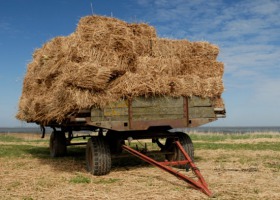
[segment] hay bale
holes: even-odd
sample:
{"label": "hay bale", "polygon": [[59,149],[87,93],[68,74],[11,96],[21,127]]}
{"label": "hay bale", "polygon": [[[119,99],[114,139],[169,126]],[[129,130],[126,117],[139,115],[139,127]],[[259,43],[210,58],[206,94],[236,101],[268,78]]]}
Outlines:
{"label": "hay bale", "polygon": [[32,61],[28,66],[27,72],[24,80],[22,94],[19,105],[18,119],[35,122],[46,123],[52,121],[61,122],[74,112],[94,106],[102,108],[108,104],[119,99],[137,96],[167,95],[172,96],[197,96],[214,98],[217,103],[224,89],[222,79],[224,68],[223,63],[216,60],[219,51],[218,47],[207,42],[192,42],[185,40],[173,40],[158,38],[154,27],[144,24],[130,24],[114,18],[95,16],[88,16],[81,19],[75,32],[66,37],[56,37],[45,44],[34,52]]}

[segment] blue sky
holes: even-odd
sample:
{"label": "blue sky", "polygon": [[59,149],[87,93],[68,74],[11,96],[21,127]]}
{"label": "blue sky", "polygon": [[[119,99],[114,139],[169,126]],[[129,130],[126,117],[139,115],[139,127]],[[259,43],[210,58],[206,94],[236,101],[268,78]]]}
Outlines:
{"label": "blue sky", "polygon": [[92,14],[91,5],[92,3],[94,14],[112,16],[130,22],[145,22],[156,27],[158,36],[179,39],[187,39],[193,41],[207,41],[216,44],[220,47],[220,54],[218,60],[225,63],[224,85],[226,89],[223,95],[226,104],[227,118],[208,125],[213,126],[280,126],[280,20],[280,0],[237,0],[233,1],[229,0],[120,0],[47,0],[0,0],[0,90],[1,94],[0,103],[0,127],[29,126],[15,119],[17,108],[27,64],[31,61],[33,52],[36,48],[40,48],[45,42],[56,36],[66,36],[74,31],[78,22],[81,17]]}

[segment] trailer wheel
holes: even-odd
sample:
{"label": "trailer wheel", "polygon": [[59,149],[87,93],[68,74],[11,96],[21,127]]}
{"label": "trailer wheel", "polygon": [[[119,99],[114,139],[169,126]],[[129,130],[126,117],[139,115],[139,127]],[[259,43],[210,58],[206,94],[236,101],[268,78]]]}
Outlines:
{"label": "trailer wheel", "polygon": [[[175,152],[173,153],[175,154],[168,154],[166,155],[166,159],[169,161],[176,161],[185,160],[184,156],[179,149],[174,143],[175,138],[167,138],[166,140],[165,147],[167,151]],[[192,141],[190,137],[186,134],[182,132],[175,132],[176,136],[178,139],[180,143],[185,150],[193,161],[194,159],[194,149]],[[177,167],[179,168],[188,170],[191,167],[188,165],[178,165]]]}
{"label": "trailer wheel", "polygon": [[51,133],[49,145],[50,151],[50,156],[53,157],[61,157],[66,155],[67,151],[66,139],[65,134],[63,131],[54,131]]}
{"label": "trailer wheel", "polygon": [[87,169],[91,174],[99,176],[101,175],[105,175],[109,173],[111,169],[111,156],[110,149],[107,143],[103,137],[91,137],[88,141],[86,148],[86,161]]}

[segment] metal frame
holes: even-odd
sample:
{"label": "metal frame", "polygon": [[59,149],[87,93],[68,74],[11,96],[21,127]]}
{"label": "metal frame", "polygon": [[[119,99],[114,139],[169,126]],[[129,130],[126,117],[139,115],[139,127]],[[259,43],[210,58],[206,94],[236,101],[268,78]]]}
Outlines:
{"label": "metal frame", "polygon": [[[139,158],[169,173],[186,182],[192,186],[193,188],[198,190],[202,192],[208,196],[211,197],[213,196],[212,192],[208,189],[208,186],[199,170],[193,162],[182,146],[178,141],[175,141],[175,143],[183,154],[185,158],[186,159],[182,161],[168,162],[169,161],[162,162],[158,162],[151,158],[133,149],[126,145],[123,145],[122,148],[126,151]],[[198,178],[198,182],[180,172],[169,167],[167,166],[181,165],[183,164],[188,164],[193,172],[196,176]]]}

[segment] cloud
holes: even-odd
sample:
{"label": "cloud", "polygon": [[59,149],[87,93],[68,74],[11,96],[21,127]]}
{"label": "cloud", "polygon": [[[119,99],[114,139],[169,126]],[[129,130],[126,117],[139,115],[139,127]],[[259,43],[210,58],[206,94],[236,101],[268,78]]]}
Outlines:
{"label": "cloud", "polygon": [[[277,13],[278,15],[279,11],[279,7],[280,7],[279,1],[275,0],[277,1],[261,1],[259,0],[258,3],[254,4],[251,4],[251,10],[255,13],[265,15],[271,15],[273,13]],[[252,0],[251,3],[253,3]]]}
{"label": "cloud", "polygon": [[172,0],[174,1],[158,0],[153,1],[145,0],[139,0],[138,2],[140,6],[145,6],[145,11],[144,18],[148,19],[149,22],[157,27],[160,35],[170,35],[170,37],[180,38],[185,34],[184,36],[191,39],[203,39],[226,40],[231,39],[243,41],[249,36],[253,36],[253,37],[264,34],[266,36],[271,32],[273,32],[273,37],[277,37],[278,29],[273,29],[273,26],[279,25],[280,12],[276,11],[280,9],[280,1],[274,1],[261,0],[257,1],[238,1],[229,3],[226,1],[194,1]]}
{"label": "cloud", "polygon": [[[253,112],[256,117],[261,110],[275,114],[275,108],[280,106],[279,100],[280,96],[279,88],[280,86],[280,46],[280,0],[239,0],[235,1],[217,0],[212,0],[208,1],[202,0],[195,1],[177,0],[170,1],[160,0],[138,0],[140,6],[145,6],[146,13],[144,17],[156,28],[159,36],[173,38],[185,38],[192,41],[205,40],[218,45],[220,48],[219,60],[225,63],[225,70],[224,81],[226,90],[225,94],[226,100],[236,108],[230,108],[236,117],[243,115],[244,117],[238,121],[246,124],[245,116],[249,117]],[[247,121],[254,125],[253,118]],[[277,120],[272,123],[267,120],[267,124],[275,124]],[[233,121],[234,117],[229,120]],[[257,120],[261,120],[260,116]],[[240,102],[239,105],[235,102]]]}
{"label": "cloud", "polygon": [[280,1],[267,0],[245,1],[237,1],[229,3],[226,1],[202,1],[204,0],[195,1],[173,0],[175,1],[157,0],[152,1],[146,0],[138,0],[139,5],[146,6],[150,5],[150,10],[145,17],[149,19],[153,25],[155,25],[160,36],[172,38],[186,38],[192,40],[206,40],[219,45],[221,49],[221,54],[219,58],[227,64],[226,73],[236,72],[238,69],[244,75],[250,75],[249,71],[254,70],[260,70],[265,67],[273,69],[279,62],[280,51],[278,47],[280,39],[280,29],[279,25],[280,21]]}

